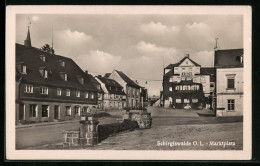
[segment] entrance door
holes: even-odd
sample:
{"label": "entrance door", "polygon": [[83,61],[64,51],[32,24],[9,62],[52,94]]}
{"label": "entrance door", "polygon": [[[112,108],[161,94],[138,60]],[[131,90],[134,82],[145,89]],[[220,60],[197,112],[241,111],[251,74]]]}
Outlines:
{"label": "entrance door", "polygon": [[54,119],[59,119],[59,109],[60,109],[59,105],[55,105],[54,108]]}
{"label": "entrance door", "polygon": [[19,120],[25,120],[25,107],[24,109],[25,105],[24,104],[20,104],[19,115]]}

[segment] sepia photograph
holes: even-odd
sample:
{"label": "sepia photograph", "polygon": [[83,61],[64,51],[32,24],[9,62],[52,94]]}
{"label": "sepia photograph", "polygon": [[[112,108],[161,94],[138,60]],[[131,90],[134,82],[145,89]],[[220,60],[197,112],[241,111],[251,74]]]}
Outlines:
{"label": "sepia photograph", "polygon": [[157,160],[195,159],[222,160],[232,159],[237,160],[251,159],[251,109],[251,7],[245,6],[118,6],[8,6],[7,11],[6,74],[7,95],[6,124],[7,128],[6,135],[7,159],[80,159]]}

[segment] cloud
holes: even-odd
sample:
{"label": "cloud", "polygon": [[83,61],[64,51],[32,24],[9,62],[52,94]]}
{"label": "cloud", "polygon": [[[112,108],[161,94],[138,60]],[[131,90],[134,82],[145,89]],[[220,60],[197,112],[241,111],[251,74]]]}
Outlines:
{"label": "cloud", "polygon": [[32,21],[38,21],[39,20],[39,16],[34,16],[30,19],[32,19]]}
{"label": "cloud", "polygon": [[178,52],[177,51],[175,48],[171,47],[170,48],[157,46],[156,44],[149,43],[147,42],[141,41],[137,43],[136,48],[139,52],[140,53],[142,54],[140,55],[149,56],[161,56],[166,55],[166,56],[170,55],[174,55]]}
{"label": "cloud", "polygon": [[83,32],[75,31],[71,31],[70,29],[66,29],[66,30],[61,31],[59,35],[61,35],[68,40],[74,43],[86,42],[91,40],[92,38],[92,36],[90,35],[88,35]]}
{"label": "cloud", "polygon": [[77,62],[85,71],[85,69],[97,73],[93,73],[96,75],[100,73],[103,73],[112,72],[113,69],[120,63],[121,59],[121,57],[120,56],[116,56],[100,50],[90,50],[88,54],[82,55],[77,57]]}
{"label": "cloud", "polygon": [[151,21],[151,22],[146,24],[142,24],[140,27],[141,31],[148,34],[152,34],[154,35],[158,34],[161,35],[159,34],[175,33],[179,31],[179,27],[175,26],[167,26],[161,23],[162,22],[157,22]]}
{"label": "cloud", "polygon": [[191,55],[191,58],[198,63],[203,67],[212,67],[214,66],[213,62],[214,64],[213,58],[214,60],[214,51],[205,51],[207,50],[203,51],[195,52],[195,53]]}

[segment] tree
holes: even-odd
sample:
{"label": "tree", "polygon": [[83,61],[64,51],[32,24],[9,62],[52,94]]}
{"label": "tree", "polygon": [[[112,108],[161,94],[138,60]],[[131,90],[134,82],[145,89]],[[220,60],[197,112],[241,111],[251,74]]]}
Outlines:
{"label": "tree", "polygon": [[42,48],[41,46],[41,50],[45,51],[46,52],[54,54],[54,52],[55,52],[53,48],[52,47],[51,48],[49,44],[45,44]]}

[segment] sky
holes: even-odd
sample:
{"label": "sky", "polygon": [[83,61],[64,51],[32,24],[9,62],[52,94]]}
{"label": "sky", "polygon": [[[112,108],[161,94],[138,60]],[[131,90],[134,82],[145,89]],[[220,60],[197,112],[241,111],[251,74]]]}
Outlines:
{"label": "sky", "polygon": [[158,95],[162,87],[162,80],[163,68],[172,63],[177,63],[188,53],[192,59],[203,67],[213,67],[214,57],[215,38],[218,38],[218,49],[230,49],[243,48],[243,17],[240,15],[150,15],[130,15],[121,15],[83,14],[79,15],[73,14],[69,15],[63,14],[46,14],[42,15],[32,14],[20,14],[16,16],[16,42],[23,45],[28,29],[28,17],[30,20],[30,30],[32,46],[39,48],[46,44],[52,44],[52,30],[53,32],[53,43],[55,54],[65,56],[74,60],[84,71],[87,70],[94,76],[112,72],[115,69],[122,71],[133,80],[137,80],[141,86],[145,86],[148,90],[148,96]]}

